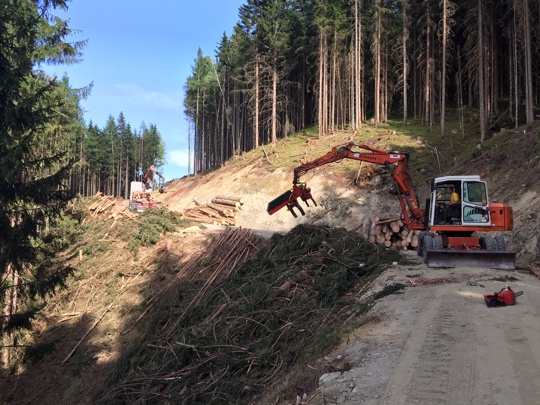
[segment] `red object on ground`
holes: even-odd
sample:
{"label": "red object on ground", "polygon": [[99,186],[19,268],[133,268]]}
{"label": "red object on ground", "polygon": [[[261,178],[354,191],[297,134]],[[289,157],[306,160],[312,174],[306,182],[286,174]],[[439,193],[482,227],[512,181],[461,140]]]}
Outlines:
{"label": "red object on ground", "polygon": [[499,294],[500,299],[507,305],[515,305],[516,302],[515,295],[514,291],[509,287],[507,287],[507,289],[503,291],[502,290]]}

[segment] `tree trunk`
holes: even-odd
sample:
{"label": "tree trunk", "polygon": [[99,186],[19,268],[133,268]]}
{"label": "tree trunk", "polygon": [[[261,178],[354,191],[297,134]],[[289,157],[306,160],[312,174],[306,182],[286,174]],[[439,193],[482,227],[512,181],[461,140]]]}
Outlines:
{"label": "tree trunk", "polygon": [[323,32],[320,32],[319,37],[319,86],[318,109],[318,117],[319,137],[322,137],[323,133],[323,86],[323,82],[324,78],[323,74],[324,68],[324,58],[325,58],[323,45],[324,41],[323,36],[324,36]]}
{"label": "tree trunk", "polygon": [[260,99],[259,69],[259,64],[258,55],[256,56],[255,71],[255,115],[254,119],[255,133],[255,147],[258,147],[260,143],[260,138],[259,127],[260,129],[259,120],[259,114],[260,116],[259,107]]}
{"label": "tree trunk", "polygon": [[441,83],[440,106],[440,132],[441,138],[445,138],[445,111],[446,89],[446,62],[447,40],[447,0],[442,0],[442,6],[443,10],[442,21],[443,25],[442,34],[442,64]]}
{"label": "tree trunk", "polygon": [[374,47],[375,49],[375,86],[374,95],[375,99],[374,102],[375,114],[374,118],[376,126],[379,126],[380,122],[380,106],[381,84],[381,22],[381,13],[380,6],[381,8],[380,0],[376,2],[376,30]]}
{"label": "tree trunk", "polygon": [[277,50],[274,50],[273,66],[272,73],[272,114],[271,118],[272,124],[272,142],[277,142],[277,84],[278,80],[277,63]]}
{"label": "tree trunk", "polygon": [[402,82],[403,90],[403,122],[404,126],[408,126],[408,88],[407,84],[408,70],[407,47],[407,41],[409,33],[408,28],[407,8],[408,6],[406,0],[403,0],[402,4],[403,8],[402,13],[402,52],[403,74]]}
{"label": "tree trunk", "polygon": [[129,178],[129,156],[130,155],[126,154],[126,161],[125,172],[124,191],[124,199],[128,199],[129,193],[129,187],[130,183]]}
{"label": "tree trunk", "polygon": [[480,144],[485,140],[486,131],[485,110],[485,100],[484,77],[484,51],[483,28],[483,15],[482,0],[478,0],[478,72],[478,84],[479,102],[478,102],[480,126]]}
{"label": "tree trunk", "polygon": [[525,61],[525,97],[526,119],[526,123],[532,123],[534,120],[533,86],[532,71],[531,39],[529,17],[529,9],[528,0],[522,0],[522,10],[521,10],[523,30],[523,42]]}
{"label": "tree trunk", "polygon": [[426,26],[427,24],[426,33],[426,39],[425,62],[426,67],[425,70],[424,97],[424,123],[431,127],[432,122],[431,121],[430,109],[431,99],[431,37],[431,20],[430,13],[429,2],[427,2],[426,17]]}

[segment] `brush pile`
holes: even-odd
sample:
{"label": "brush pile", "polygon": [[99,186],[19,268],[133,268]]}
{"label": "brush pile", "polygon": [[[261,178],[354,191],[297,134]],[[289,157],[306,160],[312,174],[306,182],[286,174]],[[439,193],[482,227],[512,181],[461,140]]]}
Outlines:
{"label": "brush pile", "polygon": [[243,204],[243,200],[241,197],[231,196],[217,196],[210,201],[210,203],[203,205],[197,203],[196,207],[184,210],[183,214],[185,218],[193,221],[217,225],[231,226],[235,226],[237,217],[241,207]]}
{"label": "brush pile", "polygon": [[120,197],[116,197],[107,195],[103,195],[99,192],[93,197],[94,201],[89,205],[88,209],[90,213],[90,217],[98,217],[107,219],[110,218],[115,218],[119,215],[124,215],[128,216],[130,215],[127,204],[126,205],[125,200]]}
{"label": "brush pile", "polygon": [[[136,329],[141,335],[119,361],[99,399],[99,403],[121,403],[244,404],[253,403],[273,383],[284,383],[276,378],[297,364],[311,361],[339,343],[344,328],[353,326],[370,307],[371,302],[359,300],[374,279],[393,261],[399,260],[397,252],[385,251],[350,231],[322,226],[299,225],[285,235],[276,234],[268,241],[259,240],[248,231],[239,229],[218,236],[203,253],[189,260],[165,288],[148,298]],[[162,267],[168,261],[161,258]]]}

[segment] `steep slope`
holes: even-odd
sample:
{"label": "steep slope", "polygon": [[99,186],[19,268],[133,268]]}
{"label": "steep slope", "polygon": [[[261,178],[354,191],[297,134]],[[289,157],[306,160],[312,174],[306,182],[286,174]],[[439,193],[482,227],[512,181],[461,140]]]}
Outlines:
{"label": "steep slope", "polygon": [[[204,176],[185,178],[172,183],[167,195],[175,195],[171,198],[165,196],[163,200],[170,209],[180,211],[198,203],[209,202],[217,193],[241,195],[247,201],[240,212],[238,225],[246,228],[277,232],[286,231],[300,223],[324,222],[333,225],[361,231],[365,230],[366,222],[375,215],[390,217],[401,213],[396,197],[388,192],[392,181],[386,173],[377,177],[376,187],[371,181],[371,177],[355,184],[354,180],[359,167],[358,163],[349,164],[348,172],[343,170],[345,162],[327,165],[311,172],[303,178],[311,188],[318,206],[306,209],[306,216],[296,219],[284,209],[270,217],[266,211],[267,203],[290,188],[292,180],[292,168],[300,163],[300,157],[289,167],[276,167],[269,163],[261,151],[251,152],[247,164],[227,166]],[[495,134],[488,142],[467,155],[454,159],[454,168],[446,174],[484,174],[488,182],[491,200],[509,202],[513,207],[515,224],[514,231],[505,234],[509,248],[518,252],[517,258],[520,266],[525,267],[536,260],[540,243],[536,231],[539,225],[540,203],[540,178],[534,174],[540,169],[539,123],[518,130]],[[411,167],[421,202],[427,198],[429,191],[427,183],[434,174],[430,171],[419,173],[426,166],[425,159],[416,157],[425,155],[426,151],[418,150],[411,156]],[[310,142],[327,145],[327,149],[319,147],[319,154],[311,152],[307,158],[313,159],[328,151],[333,146],[346,142],[348,135],[344,134]],[[382,148],[388,145],[388,138],[378,138],[378,146]],[[397,150],[403,150],[394,144]],[[175,194],[179,189],[184,191]]]}

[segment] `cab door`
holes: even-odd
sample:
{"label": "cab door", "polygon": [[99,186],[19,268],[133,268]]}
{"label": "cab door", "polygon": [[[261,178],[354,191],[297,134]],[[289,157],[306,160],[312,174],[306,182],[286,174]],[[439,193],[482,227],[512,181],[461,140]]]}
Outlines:
{"label": "cab door", "polygon": [[482,181],[463,181],[462,197],[462,224],[465,226],[491,226],[491,220],[489,208],[487,188],[486,182]]}

